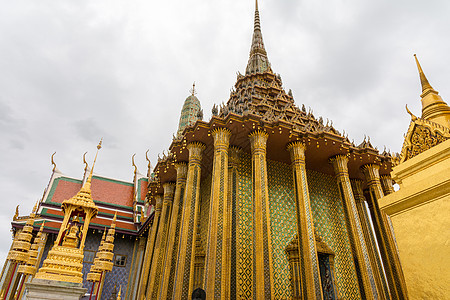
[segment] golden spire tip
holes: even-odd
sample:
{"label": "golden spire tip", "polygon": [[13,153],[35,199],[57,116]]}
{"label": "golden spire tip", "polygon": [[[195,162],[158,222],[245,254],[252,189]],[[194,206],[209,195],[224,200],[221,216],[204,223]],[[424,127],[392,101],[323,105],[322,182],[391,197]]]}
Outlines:
{"label": "golden spire tip", "polygon": [[433,90],[433,89],[425,75],[419,62],[416,54],[414,54],[414,56],[417,66],[422,87],[422,91],[423,93],[427,90]]}

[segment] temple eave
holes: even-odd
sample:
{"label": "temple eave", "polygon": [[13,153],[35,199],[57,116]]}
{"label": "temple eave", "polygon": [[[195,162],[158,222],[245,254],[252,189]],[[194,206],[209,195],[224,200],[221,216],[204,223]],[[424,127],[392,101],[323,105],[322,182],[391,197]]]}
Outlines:
{"label": "temple eave", "polygon": [[214,149],[211,130],[222,127],[229,129],[232,133],[230,141],[230,145],[241,148],[244,152],[251,152],[248,136],[254,130],[265,130],[269,135],[267,146],[267,159],[291,164],[289,152],[285,150],[288,144],[295,141],[301,141],[305,143],[307,156],[306,163],[307,168],[319,172],[334,175],[333,167],[328,162],[329,158],[336,155],[349,155],[349,173],[352,178],[364,179],[360,169],[362,165],[373,163],[380,164],[380,175],[391,173],[393,164],[391,160],[371,147],[360,148],[350,143],[345,137],[332,132],[320,131],[308,132],[294,129],[294,124],[281,119],[271,123],[264,121],[261,117],[252,114],[240,115],[230,112],[225,118],[213,116],[209,122],[197,121],[193,126],[186,128],[182,137],[173,141],[169,149],[172,156],[161,159],[155,167],[154,171],[158,180],[150,185],[149,191],[153,194],[163,193],[163,183],[176,181],[176,171],[174,165],[174,161],[188,161],[188,151],[185,146],[193,142],[200,142],[206,145],[202,161],[202,177],[207,176],[212,170],[212,165]]}

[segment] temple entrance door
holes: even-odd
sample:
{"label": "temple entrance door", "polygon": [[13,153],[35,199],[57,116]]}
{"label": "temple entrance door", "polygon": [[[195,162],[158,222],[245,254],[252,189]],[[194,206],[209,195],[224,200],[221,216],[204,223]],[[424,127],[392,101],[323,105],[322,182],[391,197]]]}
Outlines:
{"label": "temple entrance door", "polygon": [[333,263],[333,258],[330,254],[318,253],[319,267],[322,287],[323,297],[324,300],[337,300],[336,295],[334,277],[332,265]]}

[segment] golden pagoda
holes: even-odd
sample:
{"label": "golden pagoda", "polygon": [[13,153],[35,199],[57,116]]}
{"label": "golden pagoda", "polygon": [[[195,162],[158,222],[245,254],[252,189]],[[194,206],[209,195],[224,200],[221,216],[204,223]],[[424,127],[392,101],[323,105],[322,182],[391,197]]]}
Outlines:
{"label": "golden pagoda", "polygon": [[418,69],[422,90],[421,98],[422,104],[422,117],[417,117],[407,108],[408,112],[411,116],[411,122],[406,134],[398,165],[393,168],[392,177],[399,186],[399,190],[381,199],[380,207],[387,215],[389,226],[393,229],[402,265],[407,288],[410,299],[448,299],[448,279],[450,275],[450,268],[448,240],[450,239],[450,220],[449,216],[450,208],[450,180],[448,174],[450,174],[450,108],[431,86],[424,73],[416,55],[414,55]]}
{"label": "golden pagoda", "polygon": [[112,270],[113,266],[112,260],[114,255],[113,251],[114,247],[115,223],[117,215],[117,211],[113,219],[110,229],[108,231],[104,231],[102,239],[94,260],[94,263],[91,267],[90,271],[87,275],[87,279],[85,280],[92,282],[91,296],[95,289],[95,299],[101,299],[102,288],[104,283],[104,277],[106,272],[110,272]]}
{"label": "golden pagoda", "polygon": [[[20,276],[15,276],[15,272],[17,271],[30,260],[30,252],[34,221],[36,216],[37,204],[33,208],[31,213],[26,219],[26,223],[22,230],[15,235],[10,251],[8,253],[6,261],[8,272],[3,275],[0,296],[1,299],[12,297],[15,293],[20,281],[21,281]],[[17,219],[18,211],[18,206],[16,209],[16,213],[13,219]]]}
{"label": "golden pagoda", "polygon": [[73,197],[63,201],[61,207],[64,213],[64,219],[62,223],[57,237],[52,248],[49,252],[41,267],[35,277],[37,279],[44,279],[58,281],[77,283],[83,283],[83,276],[82,272],[83,262],[83,252],[90,221],[97,215],[98,209],[93,200],[91,194],[91,184],[93,172],[98,153],[101,148],[101,141],[100,141],[91,171],[86,182],[78,193]]}

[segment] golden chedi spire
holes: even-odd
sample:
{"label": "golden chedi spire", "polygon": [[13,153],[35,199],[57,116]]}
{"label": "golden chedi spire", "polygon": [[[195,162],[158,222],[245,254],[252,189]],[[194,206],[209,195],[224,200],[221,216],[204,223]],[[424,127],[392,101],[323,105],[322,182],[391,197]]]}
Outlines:
{"label": "golden chedi spire", "polygon": [[44,246],[44,240],[41,238],[45,224],[44,220],[41,225],[40,229],[36,235],[29,251],[27,252],[29,253],[28,258],[25,264],[19,266],[18,271],[18,272],[23,274],[28,275],[34,276],[36,272],[37,268],[36,266],[37,262],[37,258],[39,253],[39,249]]}
{"label": "golden chedi spire", "polygon": [[422,87],[422,92],[421,96],[422,100],[422,118],[436,123],[449,128],[450,126],[450,107],[443,100],[436,90],[433,89],[425,75],[419,62],[415,53],[414,55],[417,66]]}
{"label": "golden chedi spire", "polygon": [[255,0],[255,8],[254,29],[253,33],[252,42],[248,64],[246,70],[246,74],[261,73],[267,71],[271,71],[270,64],[268,60],[267,53],[264,46],[261,29],[259,12],[258,5],[258,0]]}
{"label": "golden chedi spire", "polygon": [[76,283],[83,283],[83,278],[82,269],[84,256],[83,252],[90,221],[97,215],[98,209],[93,200],[91,193],[91,183],[95,164],[102,142],[100,141],[88,179],[77,194],[71,198],[63,201],[61,207],[64,213],[64,218],[57,237],[53,246],[35,277],[37,279],[42,279],[67,282]]}
{"label": "golden chedi spire", "polygon": [[87,276],[87,281],[98,282],[101,280],[101,276],[102,272],[108,272],[112,270],[113,266],[112,260],[114,255],[113,250],[114,250],[114,246],[115,224],[117,216],[117,212],[116,212],[112,221],[111,226],[106,235],[106,228],[105,230],[93,264],[91,268],[90,272]]}
{"label": "golden chedi spire", "polygon": [[25,225],[20,233],[16,234],[12,245],[7,257],[7,260],[14,262],[21,263],[26,263],[29,258],[29,252],[31,245],[31,243],[35,214],[37,210],[38,203],[37,202],[29,216]]}

